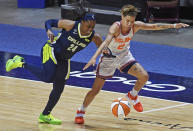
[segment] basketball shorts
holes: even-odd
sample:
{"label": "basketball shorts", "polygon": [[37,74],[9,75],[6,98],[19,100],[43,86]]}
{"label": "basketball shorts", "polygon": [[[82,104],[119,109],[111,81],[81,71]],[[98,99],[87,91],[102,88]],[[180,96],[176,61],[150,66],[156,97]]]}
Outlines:
{"label": "basketball shorts", "polygon": [[110,56],[102,55],[99,61],[99,63],[97,67],[96,76],[96,77],[104,79],[112,78],[112,77],[114,74],[116,70],[117,69],[121,71],[122,72],[127,73],[131,66],[136,63],[136,61],[134,57],[132,55],[130,51],[124,51],[124,52],[118,55],[114,56]]}
{"label": "basketball shorts", "polygon": [[54,81],[56,77],[58,77],[56,78],[62,77],[61,79],[67,80],[69,78],[70,72],[70,59],[64,60],[58,60],[55,58],[54,49],[55,48],[51,47],[47,42],[43,47],[41,51],[42,64],[41,79],[42,81],[50,83]]}

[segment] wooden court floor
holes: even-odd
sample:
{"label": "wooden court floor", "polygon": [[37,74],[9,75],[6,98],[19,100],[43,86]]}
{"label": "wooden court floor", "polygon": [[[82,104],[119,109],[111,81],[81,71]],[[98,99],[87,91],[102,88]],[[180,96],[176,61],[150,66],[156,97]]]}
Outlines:
{"label": "wooden court floor", "polygon": [[38,116],[42,111],[47,101],[52,85],[36,81],[27,80],[8,77],[0,76],[0,131],[193,131],[193,104],[179,102],[160,99],[151,98],[147,97],[140,97],[144,107],[144,113],[139,113],[132,109],[130,114],[124,119],[119,119],[114,117],[111,112],[110,107],[112,100],[119,97],[123,97],[125,94],[101,91],[94,101],[87,110],[85,122],[85,125],[78,125],[74,124],[74,118],[76,110],[81,104],[85,95],[89,89],[67,86],[64,91],[59,102],[52,112],[53,115],[63,121],[63,125],[59,125],[39,124],[37,121]]}

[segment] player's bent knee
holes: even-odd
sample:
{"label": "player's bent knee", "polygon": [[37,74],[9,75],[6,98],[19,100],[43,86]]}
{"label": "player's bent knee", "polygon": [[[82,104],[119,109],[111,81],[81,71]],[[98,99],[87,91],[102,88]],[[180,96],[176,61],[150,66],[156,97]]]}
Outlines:
{"label": "player's bent knee", "polygon": [[145,83],[149,80],[149,76],[146,72],[145,74],[141,75],[138,79],[143,83]]}
{"label": "player's bent knee", "polygon": [[147,81],[149,80],[149,75],[146,73],[144,76],[144,80]]}

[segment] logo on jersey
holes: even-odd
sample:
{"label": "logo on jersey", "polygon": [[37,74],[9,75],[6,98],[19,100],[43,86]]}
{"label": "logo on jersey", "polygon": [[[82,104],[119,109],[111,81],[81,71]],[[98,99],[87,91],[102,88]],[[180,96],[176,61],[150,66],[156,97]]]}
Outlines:
{"label": "logo on jersey", "polygon": [[68,40],[72,42],[73,44],[78,45],[84,48],[85,46],[86,48],[86,44],[83,43],[70,36],[68,36]]}
{"label": "logo on jersey", "polygon": [[78,34],[77,31],[77,29],[74,29],[73,34]]}
{"label": "logo on jersey", "polygon": [[95,19],[93,14],[92,17],[94,19]]}

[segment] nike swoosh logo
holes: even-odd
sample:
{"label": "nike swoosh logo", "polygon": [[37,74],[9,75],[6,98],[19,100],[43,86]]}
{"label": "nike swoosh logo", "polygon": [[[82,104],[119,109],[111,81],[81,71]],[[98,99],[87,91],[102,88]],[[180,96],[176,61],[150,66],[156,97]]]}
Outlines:
{"label": "nike swoosh logo", "polygon": [[48,118],[44,119],[47,121],[51,121],[51,118],[47,119]]}

